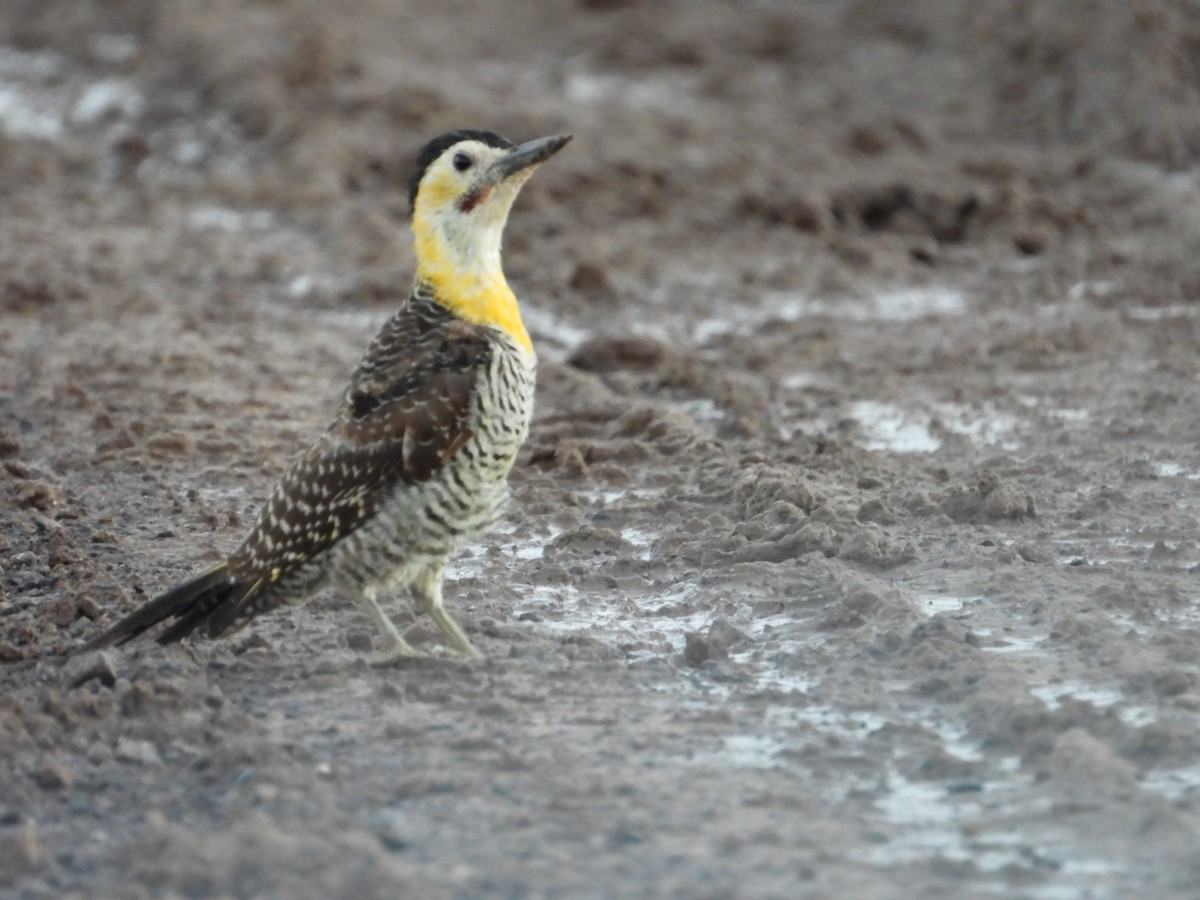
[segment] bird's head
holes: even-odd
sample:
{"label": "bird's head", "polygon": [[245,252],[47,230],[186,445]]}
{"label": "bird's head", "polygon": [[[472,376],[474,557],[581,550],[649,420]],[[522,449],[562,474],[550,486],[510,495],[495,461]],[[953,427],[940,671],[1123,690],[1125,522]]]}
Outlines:
{"label": "bird's head", "polygon": [[506,218],[521,187],[539,165],[571,140],[572,135],[554,135],[517,145],[489,131],[459,130],[439,136],[422,147],[408,183],[411,218],[420,270],[447,268],[460,274],[500,272],[500,245]]}

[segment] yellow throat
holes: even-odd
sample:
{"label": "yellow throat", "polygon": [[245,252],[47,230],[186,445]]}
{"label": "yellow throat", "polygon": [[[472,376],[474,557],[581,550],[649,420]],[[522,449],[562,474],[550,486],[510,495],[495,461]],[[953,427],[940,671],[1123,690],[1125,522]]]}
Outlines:
{"label": "yellow throat", "polygon": [[500,243],[511,199],[497,197],[466,214],[460,212],[450,197],[435,183],[423,185],[413,213],[412,224],[418,278],[432,287],[436,301],[464,320],[503,331],[528,353],[533,355],[533,346],[522,320],[517,299],[506,280],[501,266]]}

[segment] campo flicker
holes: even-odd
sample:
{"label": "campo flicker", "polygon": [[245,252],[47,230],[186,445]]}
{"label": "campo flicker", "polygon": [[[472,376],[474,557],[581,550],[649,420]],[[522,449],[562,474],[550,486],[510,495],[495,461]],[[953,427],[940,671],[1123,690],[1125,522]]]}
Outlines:
{"label": "campo flicker", "polygon": [[421,654],[404,639],[379,603],[382,596],[410,588],[417,608],[431,617],[455,654],[468,658],[480,655],[442,603],[444,569],[463,544],[483,534],[497,522],[508,500],[507,477],[528,431],[533,407],[536,355],[501,264],[501,238],[513,201],[535,168],[572,140],[570,135],[551,136],[517,145],[489,131],[459,130],[436,137],[421,149],[407,187],[417,267],[410,297],[384,325],[354,371],[329,428],[282,474],[244,541],[224,562],[170,589],[85,644],[87,650],[122,643],[166,622],[157,640],[164,644],[196,633],[215,638],[233,633],[270,609],[300,602],[329,585],[358,602],[379,629],[383,643],[367,658],[378,664]]}

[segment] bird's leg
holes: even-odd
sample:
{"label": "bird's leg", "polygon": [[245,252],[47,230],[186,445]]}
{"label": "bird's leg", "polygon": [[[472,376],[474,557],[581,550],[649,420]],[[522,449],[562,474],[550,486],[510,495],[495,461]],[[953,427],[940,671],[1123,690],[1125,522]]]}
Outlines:
{"label": "bird's leg", "polygon": [[444,570],[442,566],[432,566],[424,571],[411,587],[418,610],[428,614],[452,646],[456,656],[468,659],[478,659],[484,657],[471,643],[459,625],[444,608],[442,597],[442,583]]}
{"label": "bird's leg", "polygon": [[378,604],[375,588],[368,588],[359,592],[357,599],[384,637],[385,645],[374,652],[366,654],[364,658],[369,665],[385,665],[404,658],[421,657],[423,653],[410,645],[399,632],[394,624]]}

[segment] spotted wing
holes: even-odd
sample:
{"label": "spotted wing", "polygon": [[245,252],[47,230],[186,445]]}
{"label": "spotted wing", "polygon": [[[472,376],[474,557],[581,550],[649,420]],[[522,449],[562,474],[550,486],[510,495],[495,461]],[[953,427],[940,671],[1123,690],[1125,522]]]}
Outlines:
{"label": "spotted wing", "polygon": [[487,330],[458,320],[426,303],[410,302],[380,331],[353,376],[333,424],[320,440],[288,469],[261,510],[256,525],[229,563],[236,581],[252,586],[233,605],[213,611],[208,630],[213,636],[234,629],[289,598],[267,590],[325,552],[376,515],[380,503],[398,486],[429,481],[470,439],[469,412],[479,378],[490,364],[495,340]]}

